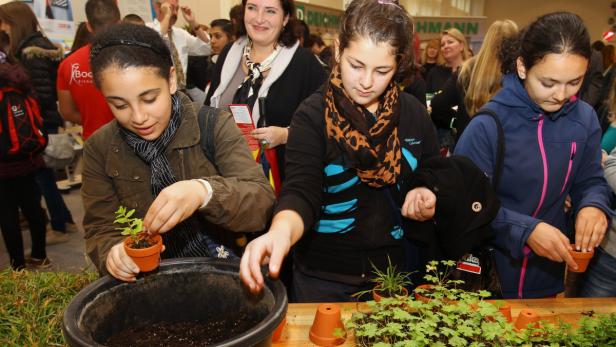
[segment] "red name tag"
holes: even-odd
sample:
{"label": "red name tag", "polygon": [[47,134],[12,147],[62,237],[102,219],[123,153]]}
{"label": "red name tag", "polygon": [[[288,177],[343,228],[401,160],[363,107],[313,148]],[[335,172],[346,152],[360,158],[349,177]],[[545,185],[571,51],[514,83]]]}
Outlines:
{"label": "red name tag", "polygon": [[469,254],[465,256],[458,262],[457,267],[458,270],[464,271],[476,274],[481,274],[481,268],[480,263],[478,258],[473,256],[472,254]]}

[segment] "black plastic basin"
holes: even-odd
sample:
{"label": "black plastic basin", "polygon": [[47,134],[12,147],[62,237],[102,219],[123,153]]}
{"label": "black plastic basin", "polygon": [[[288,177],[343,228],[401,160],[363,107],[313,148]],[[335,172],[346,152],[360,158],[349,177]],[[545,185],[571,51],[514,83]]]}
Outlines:
{"label": "black plastic basin", "polygon": [[271,346],[271,335],[285,316],[288,302],[285,289],[281,282],[266,278],[265,288],[260,296],[251,295],[239,281],[239,263],[207,258],[186,258],[163,261],[159,269],[138,279],[136,283],[125,283],[108,276],[101,278],[79,292],[66,309],[63,320],[63,332],[66,342],[71,346],[103,346],[109,338],[128,328],[147,327],[159,322],[207,321],[214,317],[224,319],[240,312],[253,318],[258,323],[247,331],[210,346]]}

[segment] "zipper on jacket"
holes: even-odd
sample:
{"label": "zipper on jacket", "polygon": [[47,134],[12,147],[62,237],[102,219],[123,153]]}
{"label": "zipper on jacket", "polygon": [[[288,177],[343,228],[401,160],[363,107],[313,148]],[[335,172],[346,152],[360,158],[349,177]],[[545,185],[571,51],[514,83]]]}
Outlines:
{"label": "zipper on jacket", "polygon": [[186,175],[184,161],[184,156],[183,149],[181,148],[177,150],[179,151],[178,152],[180,160],[181,176],[181,180],[185,180],[186,179]]}
{"label": "zipper on jacket", "polygon": [[569,179],[572,167],[573,162],[576,152],[577,146],[576,141],[572,141],[571,146],[569,164],[568,162],[568,167],[563,185],[560,194],[562,195],[567,184]]}
{"label": "zipper on jacket", "polygon": [[[548,182],[548,169],[547,160],[543,138],[542,132],[544,121],[544,117],[541,113],[538,118],[539,120],[537,128],[537,138],[541,155],[543,167],[543,185],[540,200],[536,209],[532,215],[533,217],[537,216],[544,202],[547,190]],[[518,298],[523,298],[523,288],[525,279],[526,271],[528,260],[528,256],[531,250],[528,246],[524,246],[524,257],[520,274],[518,288]]]}

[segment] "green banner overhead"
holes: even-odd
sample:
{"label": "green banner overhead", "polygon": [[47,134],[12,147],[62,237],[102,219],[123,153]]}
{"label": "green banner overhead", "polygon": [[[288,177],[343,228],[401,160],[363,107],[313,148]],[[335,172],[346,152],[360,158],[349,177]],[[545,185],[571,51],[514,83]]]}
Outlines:
{"label": "green banner overhead", "polygon": [[344,11],[322,7],[296,1],[296,15],[298,19],[302,20],[308,24],[311,32],[324,34],[325,33],[332,33],[337,32],[343,12]]}
{"label": "green banner overhead", "polygon": [[451,28],[455,28],[459,30],[472,41],[480,41],[482,40],[486,30],[486,17],[415,17],[414,19],[416,32],[420,35],[421,40],[428,40],[434,38],[438,38],[443,31]]}

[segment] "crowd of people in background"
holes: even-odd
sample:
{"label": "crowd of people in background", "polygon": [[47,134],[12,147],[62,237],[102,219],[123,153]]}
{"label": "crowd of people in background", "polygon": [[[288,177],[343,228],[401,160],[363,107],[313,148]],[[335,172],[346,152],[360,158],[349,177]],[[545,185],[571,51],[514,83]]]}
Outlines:
{"label": "crowd of people in background", "polygon": [[[114,0],[86,0],[86,22],[79,24],[69,53],[47,39],[29,5],[19,1],[0,5],[0,86],[37,101],[45,134],[56,134],[65,121],[81,125],[85,142],[82,193],[87,254],[100,273],[133,282],[140,271],[122,249],[120,236],[113,224],[114,211],[121,205],[136,209],[149,233],[162,233],[166,247],[163,257],[205,256],[240,260],[240,277],[250,290],[258,293],[263,285],[262,264],[269,263],[269,276],[282,277],[293,301],[345,301],[370,285],[371,267],[382,269],[393,263],[399,270],[420,272],[432,251],[412,234],[418,230],[436,230],[444,209],[453,216],[463,208],[438,205],[449,194],[468,194],[446,184],[445,168],[458,167],[489,177],[501,206],[487,221],[504,298],[550,297],[564,291],[565,266],[576,268],[568,250],[597,251],[587,275],[579,283],[579,296],[616,296],[616,228],[611,225],[616,178],[616,49],[602,40],[593,43],[580,17],[569,12],[546,13],[523,27],[508,19],[491,22],[479,50],[473,53],[464,34],[455,28],[444,29],[439,38],[421,42],[409,13],[395,0],[354,0],[346,7],[336,39],[331,43],[296,17],[294,0],[243,0],[231,9],[228,17],[201,24],[195,11],[178,0],[153,0],[155,16],[151,22],[131,13],[122,17]],[[56,185],[56,174],[37,153],[25,158],[0,158],[0,226],[13,270],[51,267],[44,245],[66,242],[76,225]],[[259,147],[251,151],[235,122],[244,112],[250,115],[254,127],[249,134]],[[32,241],[31,255],[24,255],[19,210],[28,223]],[[200,138],[211,136],[215,155],[204,153]],[[200,126],[201,118],[213,114],[216,120],[209,131]],[[420,179],[429,171],[437,183]],[[181,14],[187,27],[176,25]]]}

